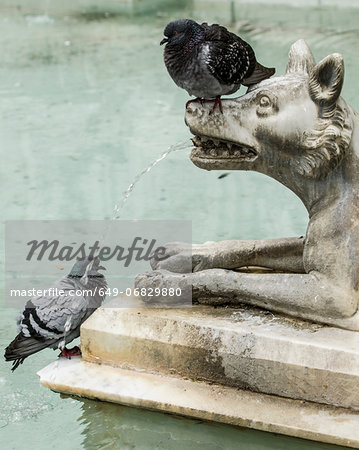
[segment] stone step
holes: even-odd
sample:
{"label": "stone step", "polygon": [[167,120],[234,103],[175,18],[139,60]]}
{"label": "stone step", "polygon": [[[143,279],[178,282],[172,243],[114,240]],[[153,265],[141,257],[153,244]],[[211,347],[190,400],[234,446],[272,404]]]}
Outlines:
{"label": "stone step", "polygon": [[297,320],[247,307],[236,309],[201,306],[179,309],[146,308],[138,301],[122,297],[113,300],[104,307],[99,309],[81,326],[82,355],[85,361],[144,372],[193,380],[199,380],[269,394],[359,410],[359,333]]}
{"label": "stone step", "polygon": [[159,411],[187,416],[198,419],[213,421],[275,433],[279,433],[294,437],[303,438],[355,448],[359,448],[359,414],[353,411],[307,402],[282,398],[199,381],[186,380],[179,378],[133,371],[85,362],[80,358],[76,357],[70,360],[60,359],[41,370],[38,374],[43,385],[57,392]]}

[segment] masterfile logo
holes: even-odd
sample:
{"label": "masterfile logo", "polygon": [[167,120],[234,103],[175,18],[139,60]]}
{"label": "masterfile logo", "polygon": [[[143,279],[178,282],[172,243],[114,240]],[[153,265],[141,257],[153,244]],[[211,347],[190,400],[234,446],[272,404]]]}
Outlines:
{"label": "masterfile logo", "polygon": [[45,240],[40,241],[34,240],[28,242],[27,244],[30,248],[29,252],[25,259],[30,262],[33,258],[39,260],[46,258],[50,261],[71,261],[88,257],[92,259],[97,256],[102,261],[108,261],[112,259],[119,261],[124,261],[124,267],[129,267],[133,259],[137,261],[143,260],[148,261],[153,257],[159,260],[166,258],[165,254],[166,250],[165,247],[158,247],[156,239],[148,239],[136,236],[133,240],[131,245],[127,249],[117,244],[114,248],[107,246],[102,246],[98,240],[90,245],[84,242],[77,244],[61,246],[60,241],[56,240],[51,241]]}

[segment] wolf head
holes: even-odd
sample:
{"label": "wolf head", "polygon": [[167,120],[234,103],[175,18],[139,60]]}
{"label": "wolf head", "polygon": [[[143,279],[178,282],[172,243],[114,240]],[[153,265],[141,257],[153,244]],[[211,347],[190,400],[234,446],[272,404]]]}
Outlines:
{"label": "wolf head", "polygon": [[347,104],[340,98],[344,77],[344,63],[341,55],[336,53],[328,56],[316,64],[311,52],[305,41],[301,40],[292,45],[286,72],[284,76],[268,79],[250,88],[246,94],[238,98],[223,101],[223,113],[208,114],[209,107],[191,104],[186,113],[186,122],[195,136],[193,140],[195,147],[191,154],[191,159],[198,167],[210,170],[218,169],[247,170],[255,170],[280,179],[283,171],[286,177],[295,175],[315,179],[323,179],[340,164],[349,146],[352,133],[352,115]]}

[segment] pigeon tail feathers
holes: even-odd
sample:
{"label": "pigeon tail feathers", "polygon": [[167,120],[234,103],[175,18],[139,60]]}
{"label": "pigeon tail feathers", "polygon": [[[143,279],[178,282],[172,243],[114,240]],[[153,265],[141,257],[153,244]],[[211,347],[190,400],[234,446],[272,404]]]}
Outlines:
{"label": "pigeon tail feathers", "polygon": [[263,80],[271,77],[275,72],[275,68],[268,68],[264,66],[257,62],[253,72],[252,73],[248,78],[243,79],[242,83],[241,84],[245,86],[249,86],[255,84],[256,84]]}
{"label": "pigeon tail feathers", "polygon": [[57,342],[57,339],[49,340],[42,340],[36,339],[32,337],[26,337],[21,331],[16,337],[8,346],[5,350],[5,357],[6,361],[13,361],[12,372],[29,356],[33,354],[38,352],[43,349],[49,347]]}

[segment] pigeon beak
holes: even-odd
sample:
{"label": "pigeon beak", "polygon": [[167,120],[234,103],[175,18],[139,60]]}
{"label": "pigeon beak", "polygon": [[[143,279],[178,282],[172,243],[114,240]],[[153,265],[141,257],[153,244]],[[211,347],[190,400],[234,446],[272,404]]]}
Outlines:
{"label": "pigeon beak", "polygon": [[168,38],[164,38],[160,43],[160,45],[162,45],[168,42]]}

